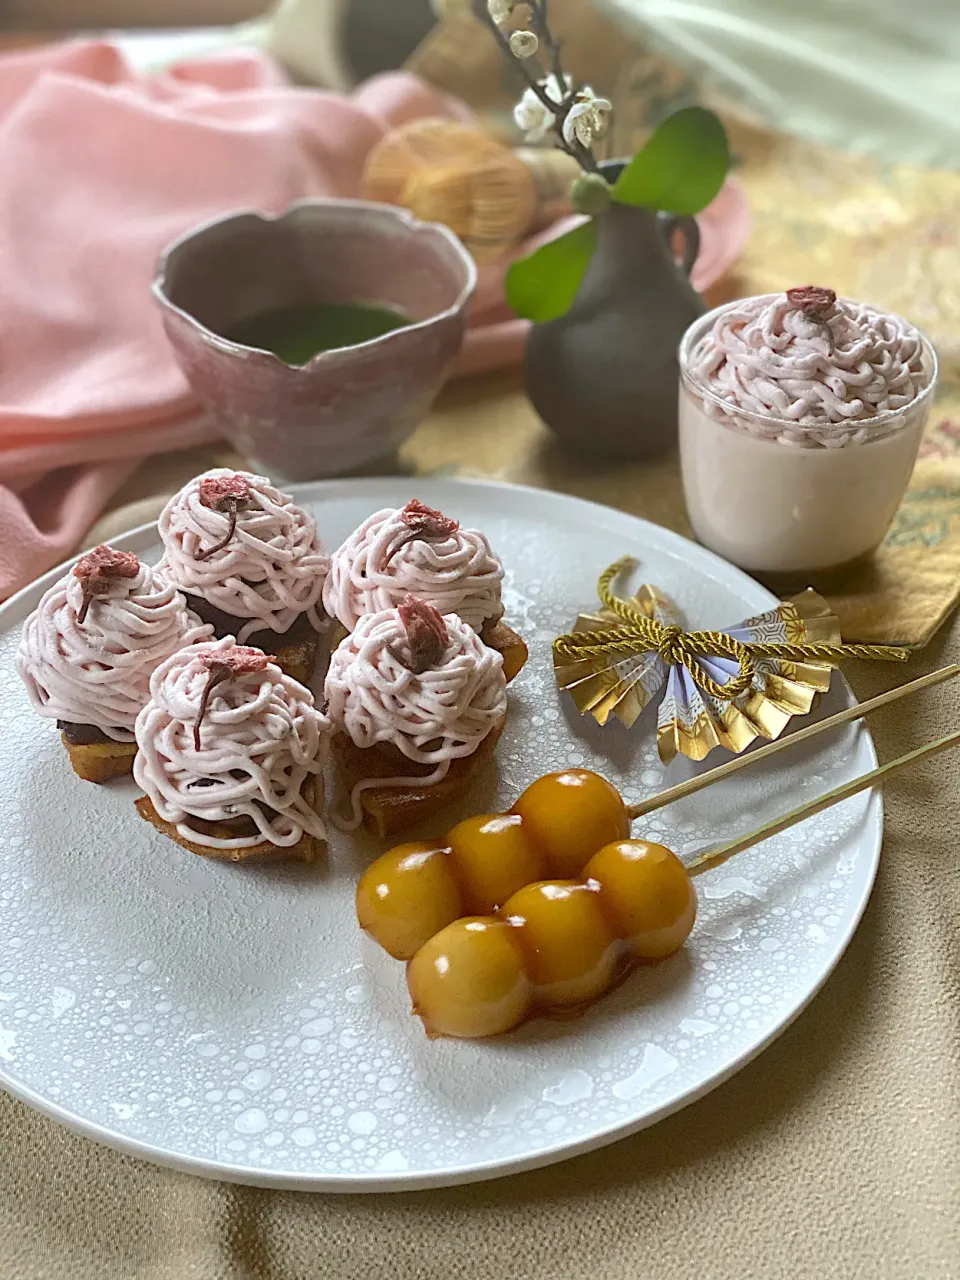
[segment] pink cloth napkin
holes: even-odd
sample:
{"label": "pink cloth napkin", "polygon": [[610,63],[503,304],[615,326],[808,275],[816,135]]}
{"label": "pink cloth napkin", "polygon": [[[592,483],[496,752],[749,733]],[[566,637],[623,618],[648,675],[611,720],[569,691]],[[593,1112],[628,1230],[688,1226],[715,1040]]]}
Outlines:
{"label": "pink cloth napkin", "polygon": [[145,455],[207,442],[217,434],[209,419],[199,413],[168,346],[149,288],[161,247],[194,224],[239,206],[278,211],[299,197],[358,194],[365,156],[391,125],[423,114],[466,116],[466,108],[400,72],[371,80],[350,97],[287,86],[276,64],[251,52],[186,63],[161,76],[136,77],[113,46],[79,42],[0,58],[0,488],[0,599],[19,588],[72,551],[105,503]]}
{"label": "pink cloth napkin", "polygon": [[[252,51],[183,63],[163,75],[138,77],[108,43],[81,42],[0,57],[0,583],[1,600],[72,552],[110,497],[145,456],[206,443],[217,435],[212,421],[200,412],[175,361],[149,290],[161,248],[193,225],[241,206],[276,212],[303,196],[358,195],[366,155],[390,127],[423,115],[472,119],[466,107],[404,72],[375,77],[349,96],[289,86],[276,64]],[[506,262],[482,269],[465,344],[454,373],[471,373],[519,359],[530,324],[511,315],[502,296]],[[741,190],[732,183],[700,218],[702,247],[693,282],[704,288],[738,255],[748,220]]]}

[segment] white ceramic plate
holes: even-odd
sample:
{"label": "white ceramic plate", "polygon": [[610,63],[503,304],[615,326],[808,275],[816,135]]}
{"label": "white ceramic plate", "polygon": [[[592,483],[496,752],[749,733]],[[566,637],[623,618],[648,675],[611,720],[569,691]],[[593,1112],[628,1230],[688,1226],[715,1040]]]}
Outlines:
{"label": "white ceramic plate", "polygon": [[[333,835],[328,865],[256,870],[200,860],[161,836],[136,815],[132,780],[97,788],[74,777],[53,726],[32,715],[12,663],[21,624],[59,569],[0,609],[0,777],[0,1082],[20,1097],[81,1132],[131,1153],[192,1172],[257,1184],[330,1191],[379,1191],[461,1183],[554,1162],[638,1130],[707,1092],[758,1053],[798,1014],[834,967],[856,926],[871,888],[879,853],[882,811],[876,795],[862,795],[738,858],[699,881],[701,913],[688,945],[669,962],[638,972],[585,1015],[569,1022],[539,1021],[495,1042],[428,1041],[409,1009],[402,968],[357,931],[353,910],[354,880],[380,847],[367,838]],[[552,493],[487,483],[386,479],[331,482],[302,487],[297,497],[315,513],[327,546],[335,545],[374,509],[417,497],[486,532],[507,563],[506,616],[529,641],[532,660],[513,688],[510,720],[492,768],[457,808],[457,815],[509,806],[526,784],[545,771],[572,764],[597,768],[637,800],[686,775],[686,761],[662,769],[646,717],[632,732],[583,720],[554,687],[549,644],[594,597],[595,578],[606,563],[630,551],[642,561],[642,575],[675,597],[693,626],[725,625],[770,605],[771,595],[742,573],[681,538],[626,514]],[[868,732],[853,725],[656,814],[637,829],[683,853],[761,822],[876,764]],[[117,542],[151,560],[160,550],[152,526]],[[823,710],[837,710],[851,698],[839,678]]]}

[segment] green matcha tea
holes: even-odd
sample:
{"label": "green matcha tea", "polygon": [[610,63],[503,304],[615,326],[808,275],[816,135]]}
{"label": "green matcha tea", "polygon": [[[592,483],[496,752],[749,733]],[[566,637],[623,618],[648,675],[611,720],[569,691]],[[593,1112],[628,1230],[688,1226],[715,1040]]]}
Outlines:
{"label": "green matcha tea", "polygon": [[272,352],[288,365],[301,366],[321,352],[360,344],[411,324],[410,319],[397,310],[371,303],[318,303],[267,311],[247,318],[232,329],[226,336],[235,343]]}

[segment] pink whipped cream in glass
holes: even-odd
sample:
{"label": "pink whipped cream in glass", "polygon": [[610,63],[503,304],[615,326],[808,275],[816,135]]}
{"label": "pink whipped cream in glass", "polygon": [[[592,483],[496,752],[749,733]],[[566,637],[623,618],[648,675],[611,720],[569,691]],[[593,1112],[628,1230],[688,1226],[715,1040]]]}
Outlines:
{"label": "pink whipped cream in glass", "polygon": [[691,325],[680,347],[680,447],[685,497],[693,529],[701,542],[745,569],[776,572],[824,569],[842,565],[874,550],[884,538],[909,482],[936,382],[937,361],[930,343],[905,319],[813,285],[742,300],[718,308]]}

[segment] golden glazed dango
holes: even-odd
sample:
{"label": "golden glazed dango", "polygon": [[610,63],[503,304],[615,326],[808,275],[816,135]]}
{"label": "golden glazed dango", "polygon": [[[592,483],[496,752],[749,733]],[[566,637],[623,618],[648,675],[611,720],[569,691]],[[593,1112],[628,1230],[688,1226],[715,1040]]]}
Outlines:
{"label": "golden glazed dango", "polygon": [[526,789],[510,813],[466,818],[439,840],[399,845],[375,861],[361,877],[357,891],[357,915],[362,928],[394,957],[408,962],[408,984],[414,1007],[430,1035],[475,1038],[501,1034],[537,1014],[583,1007],[603,995],[629,967],[642,960],[663,958],[681,947],[696,916],[696,894],[681,861],[666,847],[629,838],[630,819],[619,792],[600,775],[580,769],[543,776]]}
{"label": "golden glazed dango", "polygon": [[525,886],[514,894],[494,916],[458,918],[428,940],[408,963],[407,979],[413,1007],[430,1035],[478,1038],[504,1033],[533,1016],[585,1006],[605,994],[628,969],[644,959],[662,959],[681,947],[692,929],[697,910],[694,886],[681,861],[664,846],[626,839],[605,846],[590,860],[589,875],[578,881],[548,881]]}
{"label": "golden glazed dango", "polygon": [[593,1000],[608,989],[613,979],[617,958],[614,928],[605,915],[599,895],[591,885],[577,881],[551,881],[527,885],[510,898],[500,914],[516,926],[525,961],[525,969],[542,1007],[554,1009],[581,1005]]}
{"label": "golden glazed dango", "polygon": [[[960,744],[958,731],[875,769],[753,831],[697,855],[686,867],[669,848],[655,843],[627,838],[630,821],[702,788],[711,778],[691,779],[628,811],[614,788],[598,775],[578,770],[545,776],[528,788],[510,814],[478,817],[460,823],[443,841],[398,847],[373,864],[359,884],[357,909],[362,926],[392,954],[407,961],[407,981],[414,1008],[429,1035],[480,1038],[507,1032],[533,1016],[582,1008],[607,992],[632,966],[669,957],[683,946],[696,921],[697,899],[692,878],[800,822],[879,783],[900,768]],[[847,710],[796,736],[796,740],[836,726],[893,700],[888,693],[859,708],[855,717]],[[786,747],[780,740],[718,770],[725,777]],[[960,674],[959,664],[905,686],[907,692]],[[544,867],[557,879],[539,879]]]}
{"label": "golden glazed dango", "polygon": [[614,926],[617,936],[627,944],[637,959],[655,960],[670,955],[681,946],[692,929],[696,914],[697,901],[690,875],[677,857],[663,845],[641,840],[627,840],[609,844],[595,854],[585,868],[583,880],[598,885],[601,905]]}
{"label": "golden glazed dango", "polygon": [[550,877],[569,879],[579,877],[590,858],[604,845],[630,836],[630,821],[621,796],[611,784],[595,772],[575,769],[546,775],[528,787],[510,813],[469,817],[437,841],[395,847],[371,864],[358,883],[357,912],[360,926],[397,960],[408,960],[443,926],[466,914],[489,915],[503,906],[511,895],[527,884]]}
{"label": "golden glazed dango", "polygon": [[359,924],[394,958],[403,960],[411,958],[425,941],[451,921],[464,914],[462,898],[450,868],[447,848],[428,842],[400,844],[381,857],[361,876],[356,892],[356,910]]}
{"label": "golden glazed dango", "polygon": [[630,834],[630,820],[621,796],[615,787],[600,775],[589,770],[571,769],[540,777],[523,792],[511,811],[521,817],[527,834],[546,854],[551,875],[560,878],[570,878],[579,876],[590,857],[599,849],[611,842],[628,838]]}
{"label": "golden glazed dango", "polygon": [[523,1021],[531,1006],[531,989],[518,943],[517,931],[509,922],[493,917],[464,917],[445,927],[419,950],[408,965],[407,977],[414,1008],[430,1035],[475,1039],[504,1033]]}

